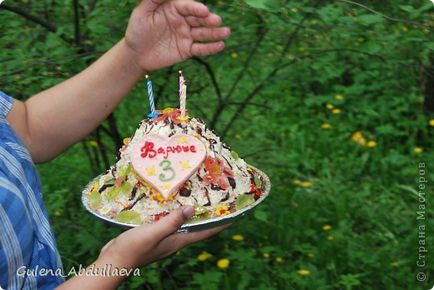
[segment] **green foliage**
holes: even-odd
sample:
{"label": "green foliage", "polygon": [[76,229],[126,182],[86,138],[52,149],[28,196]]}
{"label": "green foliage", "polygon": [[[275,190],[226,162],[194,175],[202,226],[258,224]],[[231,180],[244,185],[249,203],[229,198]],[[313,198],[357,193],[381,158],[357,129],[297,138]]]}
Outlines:
{"label": "green foliage", "polygon": [[277,9],[279,6],[279,1],[275,0],[245,0],[246,4],[247,4],[253,8],[266,10],[270,11],[277,10]]}
{"label": "green foliage", "polygon": [[[431,251],[424,271],[429,274],[427,282],[419,283],[415,280],[418,244],[418,165],[421,161],[428,164],[427,179],[434,180],[432,167],[434,127],[429,125],[434,113],[426,108],[427,84],[433,64],[434,40],[432,36],[434,6],[428,1],[310,1],[247,0],[243,1],[207,1],[208,6],[221,15],[233,32],[224,53],[197,61],[193,60],[153,73],[152,78],[157,96],[157,107],[177,106],[177,69],[182,68],[189,84],[188,108],[191,114],[205,119],[240,156],[267,173],[272,181],[272,194],[262,205],[219,236],[185,249],[173,257],[142,269],[142,277],[131,277],[120,289],[428,289],[432,286],[434,266]],[[0,88],[15,97],[24,99],[73,75],[86,67],[122,36],[130,12],[137,1],[110,1],[80,1],[81,42],[76,44],[71,1],[7,1],[43,18],[57,28],[55,33],[18,15],[0,9],[0,65]],[[114,162],[117,148],[112,136],[103,133],[97,143],[95,134],[51,162],[40,166],[46,201],[66,269],[79,264],[88,264],[94,260],[105,243],[122,232],[88,215],[81,206],[80,193],[89,180],[105,169],[100,158],[99,163],[90,163],[83,147],[95,153],[103,147],[109,152],[109,162]],[[115,111],[119,132],[123,137],[130,136],[148,111],[145,82],[140,82]],[[427,227],[432,228],[432,185],[427,185]],[[216,263],[223,258],[231,260],[228,268],[220,269]],[[432,231],[427,230],[427,245],[434,245]],[[212,256],[201,262],[198,257],[205,250]],[[231,239],[234,234],[243,235],[243,240]]]}

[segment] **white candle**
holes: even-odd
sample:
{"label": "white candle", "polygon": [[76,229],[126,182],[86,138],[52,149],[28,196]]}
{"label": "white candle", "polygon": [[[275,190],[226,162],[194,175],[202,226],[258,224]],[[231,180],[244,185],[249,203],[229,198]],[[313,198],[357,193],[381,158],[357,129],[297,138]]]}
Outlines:
{"label": "white candle", "polygon": [[184,84],[182,86],[180,100],[181,119],[185,117],[186,109],[186,93],[187,87],[184,82]]}

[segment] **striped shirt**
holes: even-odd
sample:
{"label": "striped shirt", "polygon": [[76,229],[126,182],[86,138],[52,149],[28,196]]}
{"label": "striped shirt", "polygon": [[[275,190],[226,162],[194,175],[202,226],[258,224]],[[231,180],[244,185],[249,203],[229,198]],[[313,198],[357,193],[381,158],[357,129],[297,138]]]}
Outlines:
{"label": "striped shirt", "polygon": [[38,174],[27,149],[6,120],[7,115],[12,107],[13,99],[0,91],[0,288],[7,289],[53,289],[63,282],[63,278],[55,273],[62,270],[62,264],[57,249],[54,237],[49,224],[47,212],[42,199],[41,186]]}

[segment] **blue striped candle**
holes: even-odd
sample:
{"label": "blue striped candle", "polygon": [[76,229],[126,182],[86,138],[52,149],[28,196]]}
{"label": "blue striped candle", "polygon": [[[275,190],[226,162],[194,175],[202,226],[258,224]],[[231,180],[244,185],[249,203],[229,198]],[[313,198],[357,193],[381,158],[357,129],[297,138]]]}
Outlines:
{"label": "blue striped candle", "polygon": [[149,118],[154,118],[159,115],[158,114],[155,110],[154,97],[153,91],[152,84],[151,80],[150,80],[148,75],[146,75],[147,83],[147,87],[149,100],[151,112],[148,115]]}

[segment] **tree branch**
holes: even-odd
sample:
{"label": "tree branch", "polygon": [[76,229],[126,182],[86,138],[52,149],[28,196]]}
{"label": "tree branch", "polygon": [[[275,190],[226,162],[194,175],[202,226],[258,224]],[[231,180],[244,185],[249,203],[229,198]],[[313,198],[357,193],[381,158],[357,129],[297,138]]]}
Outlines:
{"label": "tree branch", "polygon": [[[31,14],[27,11],[23,9],[5,4],[4,3],[0,5],[0,9],[3,9],[14,13],[21,16],[27,20],[35,23],[38,24],[50,32],[56,33],[55,32],[57,31],[57,27],[54,25],[42,19]],[[71,44],[74,42],[65,35],[63,34],[59,37],[64,40],[66,43]]]}
{"label": "tree branch", "polygon": [[53,25],[42,19],[30,14],[29,12],[25,10],[18,7],[14,7],[3,3],[0,7],[2,9],[12,12],[21,16],[28,20],[38,24],[42,26],[51,32],[56,32],[57,28]]}
{"label": "tree branch", "polygon": [[214,72],[211,66],[207,62],[200,58],[196,57],[193,58],[193,59],[205,67],[205,69],[210,77],[212,83],[215,90],[216,95],[219,102],[221,102],[223,98],[222,95],[221,90],[219,86]]}
{"label": "tree branch", "polygon": [[80,47],[82,42],[81,30],[80,23],[80,18],[79,5],[78,0],[73,0],[73,6],[74,26],[74,35],[75,45],[78,47]]}

